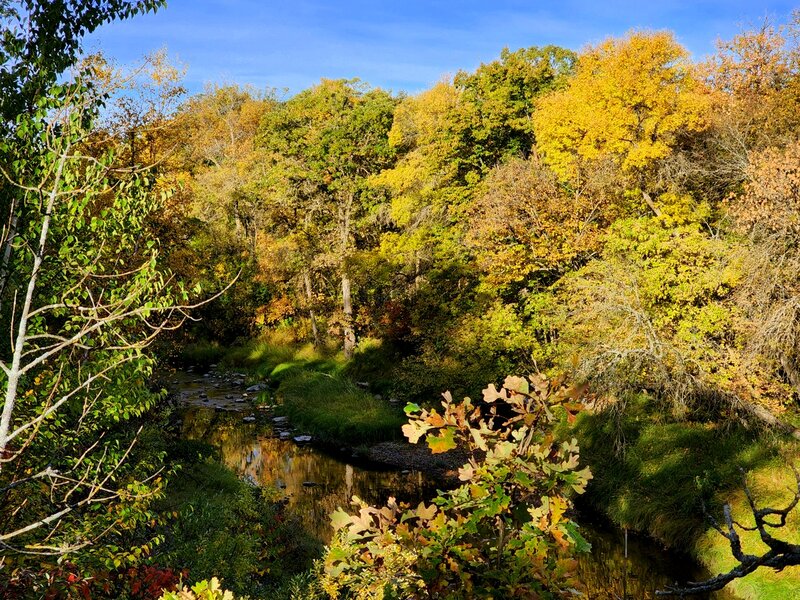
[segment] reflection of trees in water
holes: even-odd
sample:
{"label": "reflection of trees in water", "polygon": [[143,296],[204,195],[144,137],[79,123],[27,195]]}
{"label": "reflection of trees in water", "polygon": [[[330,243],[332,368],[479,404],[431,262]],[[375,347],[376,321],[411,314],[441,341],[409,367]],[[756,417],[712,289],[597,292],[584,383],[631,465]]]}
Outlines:
{"label": "reflection of trees in water", "polygon": [[[338,506],[348,508],[353,495],[374,504],[383,504],[390,495],[402,500],[415,503],[435,493],[435,487],[424,479],[418,471],[405,474],[394,471],[369,471],[346,463],[308,447],[270,437],[270,429],[240,422],[243,416],[216,412],[211,409],[193,407],[186,410],[182,434],[189,439],[200,439],[218,448],[224,464],[245,477],[263,486],[284,486],[291,510],[301,518],[311,533],[326,541],[331,536],[330,515]],[[316,484],[310,487],[302,485],[308,482]]]}
{"label": "reflection of trees in water", "polygon": [[[591,600],[646,600],[655,599],[655,589],[661,589],[677,580],[683,581],[695,578],[703,579],[705,575],[687,557],[683,559],[658,547],[656,543],[629,535],[627,560],[624,554],[624,535],[622,531],[609,531],[597,526],[584,526],[581,531],[592,545],[591,554],[580,557],[580,578],[587,586],[587,598]],[[712,595],[701,595],[693,597],[699,600],[710,598],[714,600],[728,600],[734,597],[727,594],[717,593]]]}

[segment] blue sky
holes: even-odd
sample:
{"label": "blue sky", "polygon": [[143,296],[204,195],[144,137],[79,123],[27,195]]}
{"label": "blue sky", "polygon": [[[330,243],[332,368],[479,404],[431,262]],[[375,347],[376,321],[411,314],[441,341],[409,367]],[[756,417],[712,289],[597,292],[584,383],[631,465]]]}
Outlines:
{"label": "blue sky", "polygon": [[714,0],[679,1],[675,0],[563,0],[555,2],[530,0],[394,1],[342,0],[334,3],[311,0],[172,0],[158,13],[104,26],[88,40],[88,50],[100,49],[123,65],[133,63],[149,52],[166,47],[170,55],[187,66],[186,84],[191,92],[201,91],[205,83],[234,83],[300,91],[322,78],[359,78],[375,86],[412,93],[429,87],[444,75],[476,68],[480,63],[494,60],[504,46],[514,49],[534,45],[556,44],[577,50],[611,35],[621,35],[632,28],[671,29],[697,59],[712,52],[716,38],[728,39],[743,26],[759,23],[765,15],[783,21],[797,5],[794,1]]}

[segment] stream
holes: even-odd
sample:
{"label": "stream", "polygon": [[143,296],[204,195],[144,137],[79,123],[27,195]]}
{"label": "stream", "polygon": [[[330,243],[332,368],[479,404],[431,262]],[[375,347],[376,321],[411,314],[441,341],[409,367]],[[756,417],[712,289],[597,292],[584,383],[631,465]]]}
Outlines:
{"label": "stream", "polygon": [[[250,401],[261,394],[259,390],[245,391],[243,374],[195,373],[190,371],[169,373],[167,385],[182,408],[182,435],[188,439],[204,441],[216,447],[224,464],[255,485],[276,488],[292,512],[298,516],[308,531],[324,542],[331,538],[330,514],[339,507],[348,508],[353,494],[371,504],[384,504],[389,496],[414,504],[435,497],[437,485],[420,471],[391,469],[363,461],[343,447],[340,452],[324,451],[307,442],[294,440],[306,432],[292,431],[289,424],[269,410],[254,409]],[[631,533],[627,537],[627,558],[625,533],[595,515],[580,513],[577,518],[584,536],[592,545],[591,553],[580,558],[580,574],[588,589],[588,598],[594,600],[635,600],[655,598],[654,590],[676,581],[704,579],[710,575],[687,556],[665,549],[652,539]],[[724,591],[695,597],[699,599],[732,600],[734,596]]]}

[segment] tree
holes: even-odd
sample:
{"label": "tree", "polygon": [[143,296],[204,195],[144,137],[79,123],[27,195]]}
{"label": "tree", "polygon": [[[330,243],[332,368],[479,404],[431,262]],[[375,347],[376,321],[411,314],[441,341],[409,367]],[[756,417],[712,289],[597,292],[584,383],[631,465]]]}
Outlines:
{"label": "tree", "polygon": [[570,271],[579,267],[600,250],[603,230],[607,227],[609,199],[598,186],[569,189],[562,185],[536,155],[527,160],[515,159],[498,166],[486,177],[472,206],[467,240],[475,252],[475,260],[485,275],[482,288],[492,292],[513,292],[525,286],[533,288],[548,286]]}
{"label": "tree", "polygon": [[[261,139],[262,146],[272,153],[277,165],[292,184],[281,186],[284,190],[296,186],[303,189],[305,198],[317,198],[319,211],[311,218],[323,224],[319,230],[326,238],[326,252],[335,266],[337,278],[340,282],[341,320],[344,355],[350,358],[354,352],[356,341],[353,300],[353,263],[359,239],[365,237],[359,227],[359,220],[365,217],[374,201],[376,192],[369,184],[369,177],[392,164],[394,153],[387,140],[395,102],[389,94],[379,89],[367,90],[356,81],[323,80],[320,84],[299,94],[265,117]],[[300,213],[301,220],[310,215]]]}
{"label": "tree", "polygon": [[796,106],[800,100],[800,13],[795,12],[792,22],[777,27],[766,20],[756,29],[741,32],[729,40],[719,42],[716,54],[700,66],[700,72],[704,77],[711,92],[714,110],[710,115],[710,127],[701,155],[695,158],[700,170],[725,192],[737,191],[737,187],[746,179],[752,155],[773,146],[783,146],[797,139],[800,120]]}
{"label": "tree", "polygon": [[[112,151],[96,152],[97,118],[107,97],[90,62],[70,79],[38,78],[33,108],[18,114],[0,142],[4,188],[12,191],[18,219],[14,231],[7,230],[9,285],[2,290],[3,323],[10,342],[0,347],[0,379],[4,387],[0,431],[0,493],[4,513],[0,541],[3,554],[42,555],[71,553],[95,544],[102,535],[115,535],[149,517],[148,504],[163,486],[158,457],[138,450],[136,420],[158,399],[146,386],[152,363],[143,350],[163,330],[177,327],[186,315],[188,297],[159,265],[157,243],[149,237],[149,219],[164,197],[154,193],[154,182],[146,168],[121,167]],[[115,16],[124,17],[159,3],[108,3],[76,8],[70,3],[25,4],[32,20],[47,18],[44,29],[51,28],[64,37],[67,50],[77,33],[57,20],[77,11],[95,25]],[[27,72],[21,62],[38,60],[23,53],[5,66],[22,78]],[[129,548],[124,556],[139,556],[143,549]],[[103,550],[95,547],[96,558],[102,559]],[[72,6],[63,16],[57,9]],[[112,548],[109,560],[119,561]],[[26,79],[19,89],[30,90]]]}
{"label": "tree", "polygon": [[513,157],[527,157],[534,147],[534,130],[532,118],[538,97],[563,87],[574,68],[576,58],[574,52],[555,46],[521,48],[513,52],[504,48],[499,59],[482,65],[473,73],[460,72],[454,77],[453,85],[459,92],[459,100],[443,134],[454,139],[454,152],[451,157],[462,176],[472,172],[472,177],[481,176],[503,160]]}
{"label": "tree", "polygon": [[261,92],[236,86],[210,86],[202,93],[192,97],[179,108],[169,127],[177,133],[173,138],[177,149],[166,170],[176,192],[168,204],[174,219],[167,222],[159,236],[162,241],[173,241],[173,247],[169,253],[169,266],[187,280],[211,287],[223,286],[239,272],[240,276],[230,292],[201,310],[202,321],[194,329],[202,328],[202,335],[224,340],[235,338],[254,330],[257,311],[273,293],[259,264],[267,260],[264,238],[266,212],[262,188],[267,162],[262,149],[257,148],[256,139],[261,118],[277,104],[272,91]]}
{"label": "tree", "polygon": [[565,181],[581,182],[585,170],[598,160],[612,158],[630,188],[642,190],[644,199],[655,213],[659,211],[649,197],[656,183],[654,169],[658,161],[665,159],[680,142],[683,135],[701,131],[707,126],[707,99],[703,86],[693,72],[687,53],[669,33],[632,32],[622,39],[610,39],[578,56],[575,75],[564,89],[542,98],[533,117],[537,146],[547,164]]}
{"label": "tree", "polygon": [[[81,38],[104,23],[119,18],[128,18],[164,6],[165,0],[103,0],[89,4],[78,0],[58,0],[54,2],[41,2],[34,0],[1,0],[0,5],[3,38],[0,42],[0,57],[2,64],[0,71],[0,133],[5,141],[12,139],[18,116],[41,111],[49,93],[56,90],[62,95],[68,91],[53,87],[60,75],[77,60],[81,49]],[[0,298],[11,279],[11,259],[14,239],[18,230],[24,228],[26,215],[19,191],[4,180],[0,180],[0,214],[10,216],[0,232]],[[7,165],[12,159],[7,156],[0,156],[0,163]]]}
{"label": "tree", "polygon": [[771,148],[751,154],[743,193],[731,199],[729,204],[731,212],[740,228],[749,235],[746,266],[747,276],[738,296],[741,305],[749,319],[749,347],[752,355],[774,372],[782,371],[784,376],[796,393],[800,393],[800,357],[797,350],[800,337],[800,281],[797,276],[800,260],[797,248],[800,240],[800,142],[796,141],[783,149]]}

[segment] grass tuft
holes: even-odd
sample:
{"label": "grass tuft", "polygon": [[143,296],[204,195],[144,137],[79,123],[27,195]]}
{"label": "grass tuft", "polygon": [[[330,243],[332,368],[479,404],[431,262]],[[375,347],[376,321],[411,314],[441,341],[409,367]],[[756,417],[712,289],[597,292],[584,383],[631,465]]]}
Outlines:
{"label": "grass tuft", "polygon": [[356,445],[399,438],[401,427],[406,421],[399,409],[395,409],[383,400],[376,399],[372,394],[360,389],[351,382],[337,375],[303,370],[296,372],[283,380],[278,389],[278,397],[283,400],[284,410],[294,424],[326,440],[343,442]]}

